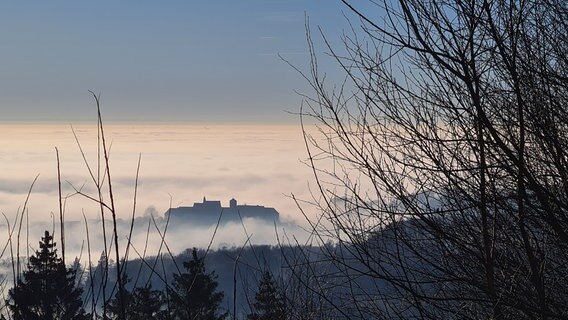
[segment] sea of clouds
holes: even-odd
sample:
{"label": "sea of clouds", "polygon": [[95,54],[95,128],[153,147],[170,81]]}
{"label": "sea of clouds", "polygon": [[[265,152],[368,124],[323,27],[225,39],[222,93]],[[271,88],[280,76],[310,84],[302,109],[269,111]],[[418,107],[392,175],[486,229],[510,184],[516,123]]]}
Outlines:
{"label": "sea of clouds", "polygon": [[[253,220],[221,226],[212,241],[212,247],[242,245],[248,240],[254,244],[277,244],[281,237],[307,239],[304,229],[308,227],[291,194],[301,199],[310,199],[309,184],[312,172],[302,161],[306,157],[301,130],[298,126],[275,125],[184,125],[178,124],[126,125],[113,124],[105,126],[106,142],[110,150],[110,170],[117,217],[126,222],[133,216],[138,218],[132,237],[129,238],[129,223],[120,224],[119,243],[131,242],[140,255],[146,247],[147,256],[158,252],[161,241],[157,228],[165,228],[164,214],[169,207],[188,206],[203,199],[220,200],[226,207],[230,198],[237,198],[240,204],[257,204],[276,208],[280,213],[282,224],[278,225]],[[6,244],[14,225],[13,241],[21,222],[20,243],[20,254],[35,250],[44,230],[53,230],[59,238],[59,208],[56,147],[59,151],[66,229],[66,259],[69,263],[75,256],[87,256],[86,227],[90,229],[91,255],[98,257],[103,247],[100,206],[88,197],[98,198],[93,178],[98,179],[98,172],[104,175],[104,165],[99,169],[98,136],[95,124],[6,124],[0,126],[0,197],[0,210],[5,216],[0,224],[0,244]],[[170,250],[176,254],[190,247],[207,247],[215,231],[214,226],[183,229],[170,228],[165,236]],[[111,204],[105,182],[104,197],[106,203]],[[139,157],[140,164],[137,188],[136,177]],[[138,253],[130,252],[129,257],[135,257]],[[112,230],[107,230],[107,236],[111,238]]]}

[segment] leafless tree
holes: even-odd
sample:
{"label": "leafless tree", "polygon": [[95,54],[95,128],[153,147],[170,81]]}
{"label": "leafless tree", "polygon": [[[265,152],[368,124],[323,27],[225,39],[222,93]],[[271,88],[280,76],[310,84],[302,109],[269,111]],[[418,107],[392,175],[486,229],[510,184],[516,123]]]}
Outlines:
{"label": "leafless tree", "polygon": [[335,266],[332,273],[322,274],[335,288],[320,294],[341,297],[329,306],[342,310],[345,318],[496,319],[538,318],[555,319],[568,317],[568,90],[568,3],[558,0],[431,0],[367,1],[374,11],[363,11],[349,1],[344,0],[352,28],[337,47],[325,32],[320,30],[325,48],[345,77],[342,83],[330,83],[317,61],[321,58],[308,31],[311,65],[309,72],[302,73],[313,89],[313,94],[306,94],[301,113],[310,164],[316,179],[318,191],[314,202],[321,216],[315,219],[307,213],[315,235],[322,243],[331,238],[338,244],[332,248],[323,246],[327,261]]}

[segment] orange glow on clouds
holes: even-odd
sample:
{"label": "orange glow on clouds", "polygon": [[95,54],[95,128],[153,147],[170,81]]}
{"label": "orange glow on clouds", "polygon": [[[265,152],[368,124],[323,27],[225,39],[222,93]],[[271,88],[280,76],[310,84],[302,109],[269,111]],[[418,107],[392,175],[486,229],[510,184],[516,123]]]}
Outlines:
{"label": "orange glow on clouds", "polygon": [[[142,155],[138,196],[138,214],[142,215],[148,208],[154,207],[161,215],[169,206],[171,196],[172,206],[189,205],[205,196],[211,199],[220,199],[224,205],[232,196],[242,203],[257,204],[275,207],[285,219],[299,219],[295,205],[288,196],[292,193],[301,196],[307,194],[307,182],[311,177],[310,170],[299,161],[306,157],[299,126],[273,125],[125,125],[111,124],[105,126],[106,142],[111,145],[111,171],[120,217],[127,218],[131,215],[135,173],[139,154]],[[0,170],[3,174],[0,178],[0,209],[11,218],[23,203],[28,188],[36,175],[40,175],[29,204],[30,219],[50,221],[52,212],[58,212],[55,146],[60,150],[64,194],[73,194],[73,186],[88,192],[94,192],[93,185],[69,124],[1,124],[0,129]],[[81,124],[73,127],[92,169],[96,171],[97,162],[97,126]],[[66,201],[66,218],[74,220],[80,218],[83,209],[88,218],[97,218],[97,208],[84,197],[74,196]]]}

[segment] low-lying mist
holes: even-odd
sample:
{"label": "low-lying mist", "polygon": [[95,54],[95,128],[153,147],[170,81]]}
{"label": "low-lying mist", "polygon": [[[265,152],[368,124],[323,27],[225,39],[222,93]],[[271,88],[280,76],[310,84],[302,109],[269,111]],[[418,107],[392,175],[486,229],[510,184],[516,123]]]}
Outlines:
{"label": "low-lying mist", "polygon": [[[175,255],[191,247],[215,249],[248,245],[276,245],[281,240],[292,239],[301,243],[306,237],[306,232],[299,225],[304,220],[290,194],[307,199],[307,181],[311,174],[309,169],[301,163],[304,153],[301,132],[297,126],[163,125],[124,125],[113,124],[105,126],[116,214],[120,256],[132,259],[166,253]],[[12,261],[18,253],[24,260],[38,250],[38,243],[46,230],[53,233],[60,257],[62,249],[60,226],[57,166],[55,147],[59,150],[65,229],[65,262],[70,265],[77,257],[83,266],[97,262],[105,248],[103,225],[94,178],[103,179],[103,201],[109,202],[109,192],[98,138],[97,125],[34,124],[0,125],[0,132],[5,138],[0,140],[0,163],[3,175],[0,179],[0,212],[4,214],[4,221],[0,223],[0,243],[3,249],[2,261]],[[168,223],[163,214],[171,207],[187,206],[203,198],[221,200],[225,207],[231,197],[238,199],[239,203],[275,207],[280,214],[280,224],[249,218],[216,226]],[[109,257],[115,260],[112,218],[109,211],[105,210],[106,245]],[[136,180],[137,164],[141,158],[138,181]],[[12,271],[2,270],[6,274]]]}
{"label": "low-lying mist", "polygon": [[[232,198],[238,199],[240,203],[257,204],[276,208],[284,220],[303,220],[290,196],[292,193],[301,198],[308,198],[307,183],[312,171],[300,161],[306,157],[300,128],[296,126],[276,125],[267,126],[257,125],[128,125],[110,124],[105,126],[117,218],[129,219],[132,213],[138,157],[141,156],[136,215],[142,215],[147,208],[154,206],[161,216],[170,206],[190,205],[204,197],[220,200],[225,204]],[[78,190],[90,195],[97,195],[85,159],[97,177],[98,155],[97,126],[93,125],[43,124],[0,125],[0,156],[0,210],[11,219],[23,205],[32,181],[39,175],[32,192],[28,205],[30,221],[50,221],[52,213],[59,213],[55,146],[59,149],[63,197],[69,196],[65,202],[66,219],[82,221],[84,212],[88,219],[100,219],[98,206],[77,195],[71,196]],[[82,146],[82,154],[74,135]],[[99,173],[104,176],[102,168]]]}
{"label": "low-lying mist", "polygon": [[[285,238],[293,235],[300,240],[306,239],[306,231],[292,223],[276,223],[272,224],[262,219],[245,218],[240,222],[229,222],[218,225],[193,225],[189,223],[170,223],[162,216],[152,216],[148,215],[131,220],[118,219],[117,224],[119,246],[121,256],[125,256],[126,245],[130,245],[127,259],[136,259],[151,256],[155,256],[161,253],[177,255],[187,249],[194,247],[214,250],[222,248],[240,247],[244,245],[276,245]],[[65,256],[67,264],[72,263],[75,259],[79,259],[83,265],[88,265],[89,253],[94,264],[104,251],[103,221],[89,220],[66,221],[64,225],[65,239]],[[25,220],[20,235],[20,256],[27,257],[39,249],[38,243],[46,230],[53,234],[60,257],[62,251],[59,220],[54,220],[50,222],[32,222],[28,225]],[[111,220],[105,220],[107,250],[110,257],[114,258],[113,225]],[[0,225],[0,243],[4,244],[8,243],[10,231],[5,223]],[[12,237],[14,251],[18,237],[16,229]],[[10,259],[8,250],[4,255],[3,259]]]}
{"label": "low-lying mist", "polygon": [[[161,290],[171,284],[171,275],[182,272],[178,266],[189,259],[188,248],[198,248],[208,267],[219,274],[219,289],[226,293],[224,304],[240,300],[239,310],[248,310],[244,304],[254,289],[262,272],[271,269],[283,280],[282,268],[287,262],[283,251],[300,257],[312,241],[304,215],[314,217],[308,209],[318,206],[303,202],[301,210],[294,199],[310,199],[308,179],[314,174],[302,161],[304,149],[300,128],[290,126],[167,126],[145,125],[130,126],[112,125],[105,127],[106,146],[97,139],[97,126],[77,126],[73,129],[58,125],[0,127],[0,134],[5,133],[12,139],[0,140],[0,163],[6,173],[0,179],[0,210],[4,215],[4,222],[0,224],[0,242],[3,246],[0,262],[0,294],[5,295],[25,270],[30,257],[35,255],[46,231],[53,235],[59,257],[76,271],[76,283],[92,289],[85,294],[94,297],[94,292],[105,292],[106,296],[91,305],[97,308],[106,304],[121,286],[119,279],[135,278],[133,287],[141,274],[142,280]],[[278,223],[266,218],[227,219],[218,223],[198,223],[178,217],[170,220],[165,213],[172,208],[189,206],[205,197],[210,200],[220,200],[223,208],[263,206],[276,209],[280,213]],[[60,161],[55,160],[55,146],[58,151]],[[238,290],[234,291],[238,273]],[[58,167],[62,175],[59,184]]]}

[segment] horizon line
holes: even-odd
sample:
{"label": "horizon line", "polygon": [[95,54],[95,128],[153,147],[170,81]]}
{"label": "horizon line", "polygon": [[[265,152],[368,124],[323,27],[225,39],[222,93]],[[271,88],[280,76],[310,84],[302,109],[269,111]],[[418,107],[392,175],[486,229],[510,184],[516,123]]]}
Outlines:
{"label": "horizon line", "polygon": [[[105,120],[103,118],[103,125],[110,125],[114,126],[121,125],[128,125],[132,126],[145,125],[163,125],[186,126],[301,126],[300,122],[288,121],[270,121],[262,122],[230,121],[181,121],[159,120],[145,121]],[[93,125],[93,126],[97,125],[97,121],[87,120],[75,120],[71,121],[63,120],[4,120],[0,120],[0,125]]]}

